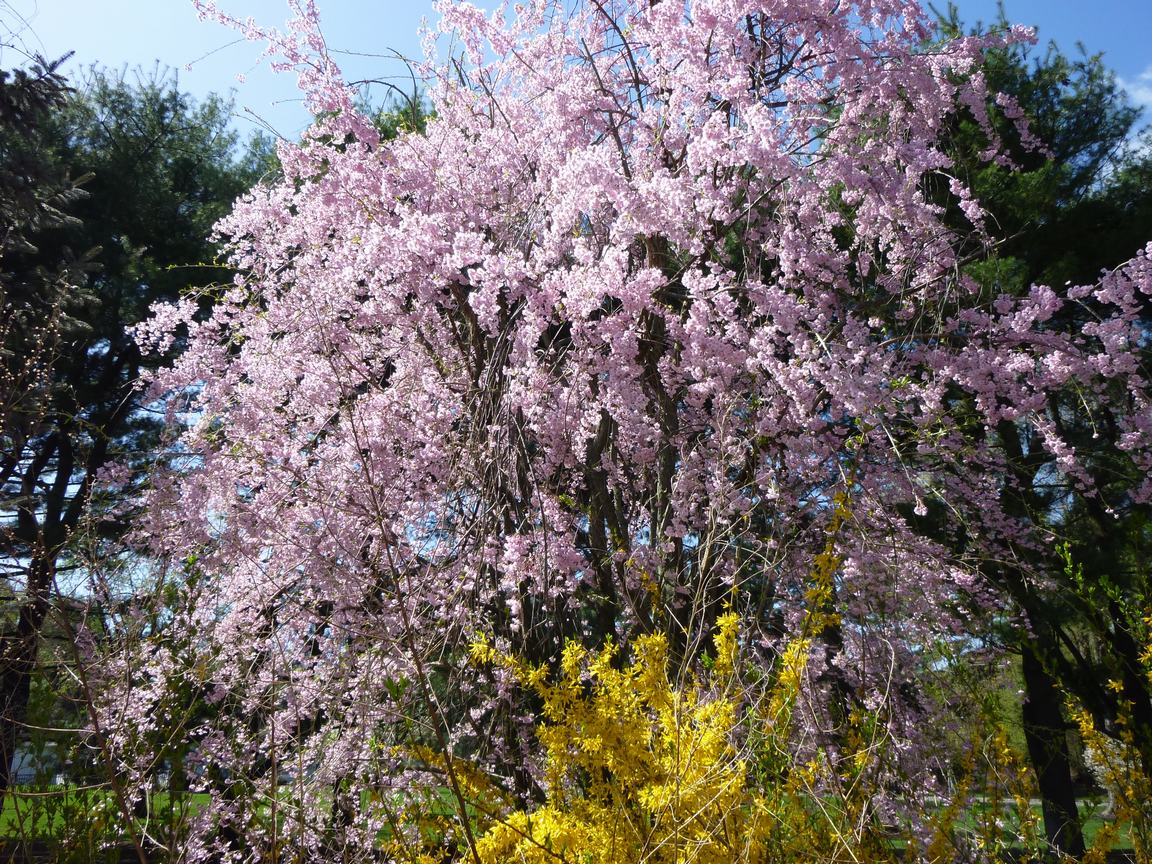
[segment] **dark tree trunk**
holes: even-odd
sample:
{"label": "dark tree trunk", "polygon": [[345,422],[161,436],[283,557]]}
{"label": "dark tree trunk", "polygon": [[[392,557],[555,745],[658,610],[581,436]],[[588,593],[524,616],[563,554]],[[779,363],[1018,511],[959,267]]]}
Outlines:
{"label": "dark tree trunk", "polygon": [[1029,754],[1037,779],[1042,805],[1047,840],[1053,850],[1078,859],[1084,855],[1085,847],[1074,794],[1066,725],[1061,707],[1061,695],[1054,679],[1044,668],[1033,644],[1025,642],[1022,647],[1025,700],[1022,707],[1023,728]]}
{"label": "dark tree trunk", "polygon": [[31,685],[38,657],[41,630],[49,607],[49,595],[52,587],[55,563],[54,555],[45,554],[32,557],[28,571],[28,585],[25,599],[21,606],[15,629],[0,636],[0,808],[13,781],[12,766],[20,730],[25,726]]}

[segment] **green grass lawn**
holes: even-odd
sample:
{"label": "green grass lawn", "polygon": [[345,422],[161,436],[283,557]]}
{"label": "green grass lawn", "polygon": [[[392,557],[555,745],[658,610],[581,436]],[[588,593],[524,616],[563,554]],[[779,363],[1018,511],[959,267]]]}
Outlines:
{"label": "green grass lawn", "polygon": [[[37,788],[17,788],[5,796],[3,808],[0,812],[0,839],[47,839],[60,837],[66,832],[78,838],[88,834],[101,837],[123,821],[114,793],[104,788],[77,789],[70,787],[42,787]],[[206,806],[211,797],[206,794],[160,792],[150,797],[143,819],[160,820],[178,818],[180,814]]]}

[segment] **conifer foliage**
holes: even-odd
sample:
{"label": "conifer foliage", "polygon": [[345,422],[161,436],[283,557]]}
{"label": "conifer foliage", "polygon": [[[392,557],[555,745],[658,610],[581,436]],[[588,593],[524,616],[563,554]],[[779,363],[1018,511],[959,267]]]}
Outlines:
{"label": "conifer foliage", "polygon": [[[142,367],[162,361],[162,354],[143,359],[129,328],[143,320],[154,301],[177,299],[181,286],[207,284],[228,274],[213,263],[214,247],[206,238],[211,225],[259,175],[237,159],[236,136],[227,130],[228,104],[215,96],[198,105],[167,75],[140,76],[136,82],[95,69],[73,90],[53,64],[39,62],[0,74],[0,396],[0,596],[5,607],[0,627],[0,798],[7,788],[15,744],[35,733],[27,711],[43,633],[60,607],[58,599],[82,583],[81,538],[100,557],[125,531],[161,426],[139,401],[134,385]],[[65,603],[64,620],[109,597],[83,589],[79,603]],[[75,682],[60,674],[60,691],[72,689]]]}

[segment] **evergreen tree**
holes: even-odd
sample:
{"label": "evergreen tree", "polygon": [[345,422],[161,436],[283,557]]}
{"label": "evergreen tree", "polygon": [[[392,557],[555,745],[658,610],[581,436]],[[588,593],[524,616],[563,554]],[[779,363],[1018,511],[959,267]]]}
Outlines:
{"label": "evergreen tree", "polygon": [[[211,284],[226,276],[207,238],[214,222],[259,175],[259,161],[239,158],[236,135],[228,129],[228,103],[214,96],[197,105],[170,77],[154,74],[134,82],[95,69],[80,90],[66,99],[63,81],[50,70],[15,72],[6,91],[3,137],[12,151],[36,162],[25,167],[5,158],[14,175],[3,195],[28,211],[36,242],[22,245],[19,257],[5,253],[5,320],[10,322],[7,350],[25,378],[15,392],[22,408],[4,419],[3,483],[0,487],[0,563],[7,592],[3,638],[0,791],[4,791],[17,729],[23,724],[42,631],[58,590],[57,579],[83,524],[92,526],[96,540],[116,538],[126,528],[131,502],[155,453],[157,420],[134,387],[144,367],[131,331],[157,300],[175,300],[186,286]],[[15,83],[39,80],[54,89],[30,111]],[[85,177],[87,195],[78,199],[68,177]],[[56,214],[61,193],[68,198],[68,217]],[[20,203],[19,195],[39,203],[39,212]]]}
{"label": "evergreen tree", "polygon": [[[1074,696],[1092,715],[1097,727],[1116,737],[1125,723],[1134,735],[1146,771],[1152,771],[1152,693],[1141,670],[1139,636],[1150,587],[1146,571],[1120,563],[1139,559],[1147,544],[1148,507],[1132,495],[1141,473],[1118,445],[1129,418],[1118,415],[1077,385],[1052,393],[1041,417],[1066,440],[1084,467],[1080,478],[1062,469],[1057,456],[1042,446],[1043,436],[1034,417],[998,423],[995,432],[1007,469],[1002,492],[1005,508],[1049,538],[1047,550],[1017,546],[1009,562],[988,563],[985,572],[1015,609],[1014,625],[1000,634],[1021,656],[1024,688],[1023,731],[1042,797],[1048,841],[1055,849],[1077,856],[1085,852],[1074,794],[1069,722],[1064,709],[1065,695]],[[981,70],[991,91],[1010,95],[1026,124],[1027,133],[1009,116],[1016,108],[993,113],[1007,161],[989,162],[979,156],[989,140],[976,121],[958,122],[951,134],[957,174],[984,207],[991,247],[969,250],[975,261],[968,266],[990,297],[1026,295],[1031,285],[1089,284],[1133,258],[1152,236],[1152,154],[1132,144],[1141,113],[1128,99],[1100,54],[1069,56],[1052,43],[1040,52],[1018,43],[988,53]],[[1089,302],[1067,305],[1045,325],[1047,330],[1067,334],[1093,333],[1101,310]],[[953,6],[942,24],[945,35],[958,36],[963,30]],[[952,222],[961,229],[974,227],[954,208]],[[1152,308],[1145,297],[1142,320],[1152,324]]]}

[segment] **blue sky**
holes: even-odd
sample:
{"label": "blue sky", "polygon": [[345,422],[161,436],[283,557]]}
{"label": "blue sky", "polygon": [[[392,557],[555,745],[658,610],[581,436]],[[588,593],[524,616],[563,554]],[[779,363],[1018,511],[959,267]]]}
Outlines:
{"label": "blue sky", "polygon": [[[170,66],[183,88],[195,94],[234,90],[238,129],[243,130],[266,124],[281,134],[294,138],[307,121],[291,75],[273,74],[260,60],[261,49],[252,43],[236,42],[236,35],[218,24],[198,21],[189,0],[0,0],[0,36],[27,23],[19,35],[25,47],[55,57],[71,49],[77,52],[67,69],[75,77],[93,62],[116,68]],[[1006,0],[1009,20],[1040,27],[1040,40],[1054,39],[1069,53],[1080,40],[1089,52],[1102,51],[1136,102],[1146,106],[1145,122],[1152,122],[1152,1],[1136,0]],[[434,21],[430,0],[317,0],[330,47],[356,53],[337,55],[348,78],[388,78],[403,83],[404,65],[382,56],[389,48],[409,56],[419,56],[418,28],[424,15]],[[279,25],[289,16],[285,0],[219,0],[220,7],[240,17],[251,16],[261,23]],[[990,22],[996,18],[996,0],[958,0],[962,20]],[[17,60],[9,48],[0,55],[0,66],[12,65]],[[493,0],[478,0],[477,5],[490,7]]]}

